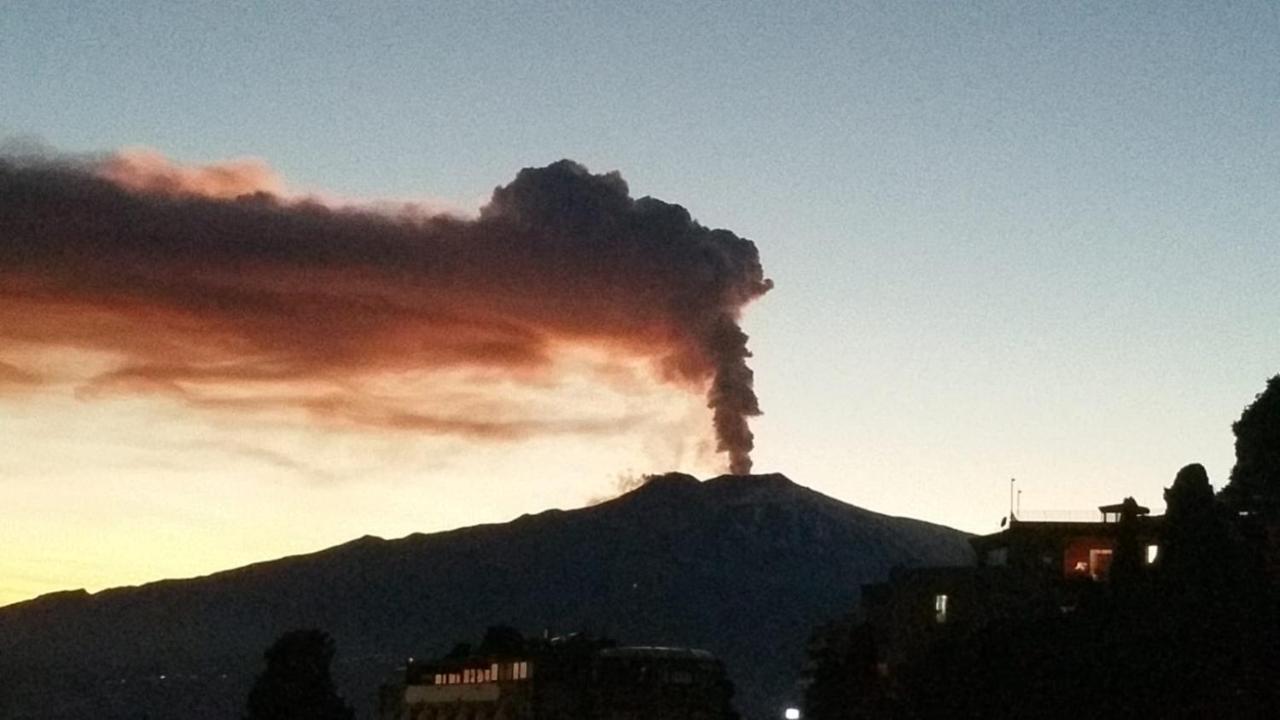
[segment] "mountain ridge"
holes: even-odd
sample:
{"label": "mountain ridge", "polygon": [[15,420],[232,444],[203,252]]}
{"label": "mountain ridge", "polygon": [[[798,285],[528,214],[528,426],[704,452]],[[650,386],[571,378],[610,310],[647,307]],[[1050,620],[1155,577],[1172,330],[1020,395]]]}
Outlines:
{"label": "mountain ridge", "polygon": [[645,482],[636,488],[607,499],[578,508],[550,508],[532,513],[524,513],[510,520],[485,523],[429,532],[412,532],[404,536],[389,538],[367,534],[337,544],[311,551],[289,554],[197,575],[151,580],[135,584],[121,585],[90,591],[84,588],[70,588],[43,593],[37,596],[0,606],[0,612],[46,601],[60,601],[75,598],[92,598],[120,591],[136,590],[158,585],[216,578],[266,565],[271,565],[333,552],[351,546],[375,543],[391,543],[419,538],[466,532],[507,525],[529,519],[590,510],[632,497],[638,493],[645,493],[647,488],[655,482],[660,486],[673,482],[670,478],[681,478],[676,483],[685,484],[685,478],[695,484],[708,486],[725,482],[742,483],[744,477],[769,482],[781,481],[825,501],[876,517],[907,522],[950,531],[956,530],[941,524],[909,517],[885,514],[852,505],[798,484],[780,473],[772,473],[744,476],[725,474],[702,480],[684,473],[664,473],[647,476]]}

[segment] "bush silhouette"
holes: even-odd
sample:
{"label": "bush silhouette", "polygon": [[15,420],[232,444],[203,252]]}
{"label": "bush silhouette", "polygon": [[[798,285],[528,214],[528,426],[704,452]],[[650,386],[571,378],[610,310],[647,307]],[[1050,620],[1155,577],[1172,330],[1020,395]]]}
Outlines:
{"label": "bush silhouette", "polygon": [[266,668],[256,681],[248,697],[246,720],[353,720],[353,711],[337,694],[330,672],[330,665],[335,652],[333,639],[326,633],[317,629],[290,631],[281,636],[265,653]]}

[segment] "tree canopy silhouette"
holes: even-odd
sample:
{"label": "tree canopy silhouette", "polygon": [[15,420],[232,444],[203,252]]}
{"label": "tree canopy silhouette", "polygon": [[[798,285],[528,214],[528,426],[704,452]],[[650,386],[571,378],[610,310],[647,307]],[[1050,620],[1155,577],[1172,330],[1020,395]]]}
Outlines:
{"label": "tree canopy silhouette", "polygon": [[316,628],[286,632],[265,652],[266,668],[256,681],[248,697],[246,720],[353,720],[353,711],[337,693],[330,672],[330,667],[335,651],[333,639],[326,633]]}
{"label": "tree canopy silhouette", "polygon": [[1280,511],[1280,374],[1268,379],[1266,387],[1244,411],[1232,427],[1235,437],[1236,462],[1230,476],[1230,481],[1223,491],[1223,499],[1237,509],[1273,513]]}
{"label": "tree canopy silhouette", "polygon": [[494,625],[487,629],[476,653],[483,656],[506,655],[517,655],[525,650],[525,639],[517,629],[506,625]]}
{"label": "tree canopy silhouette", "polygon": [[857,621],[852,615],[816,629],[810,640],[808,682],[804,695],[804,716],[813,720],[842,720],[885,717],[893,710],[886,679],[878,673],[878,650],[873,628],[869,623]]}

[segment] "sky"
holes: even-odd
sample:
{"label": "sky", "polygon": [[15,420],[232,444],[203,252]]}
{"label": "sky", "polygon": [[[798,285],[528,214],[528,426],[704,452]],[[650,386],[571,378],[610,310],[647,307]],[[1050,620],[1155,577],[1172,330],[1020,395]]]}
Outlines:
{"label": "sky", "polygon": [[[1009,480],[1016,477],[1023,510],[1088,510],[1131,494],[1159,512],[1162,492],[1183,464],[1201,462],[1219,487],[1233,465],[1231,423],[1280,368],[1280,9],[1269,3],[700,3],[69,3],[0,3],[0,138],[10,154],[35,147],[101,172],[114,158],[150,158],[159,172],[198,174],[207,165],[255,173],[252,187],[326,206],[447,212],[480,228],[494,188],[512,186],[521,170],[570,158],[600,178],[616,170],[634,198],[649,196],[684,207],[696,222],[753,242],[771,288],[737,302],[762,415],[753,419],[755,472],[779,472],[822,493],[873,510],[989,533],[1008,511]],[[420,412],[425,405],[563,419],[553,427],[491,436],[318,417],[315,412],[242,411],[128,384],[99,387],[124,351],[38,330],[69,321],[9,288],[1,316],[0,370],[57,379],[0,391],[0,605],[69,587],[94,589],[205,573],[372,535],[395,538],[597,502],[643,473],[682,470],[708,477],[724,471],[699,370],[673,380],[656,359],[673,338],[637,321],[638,335],[538,325],[555,338],[534,374],[409,361],[403,352],[372,381],[347,365],[323,382],[376,381],[378,392]],[[308,333],[360,341],[338,316],[331,329],[309,317]]]}

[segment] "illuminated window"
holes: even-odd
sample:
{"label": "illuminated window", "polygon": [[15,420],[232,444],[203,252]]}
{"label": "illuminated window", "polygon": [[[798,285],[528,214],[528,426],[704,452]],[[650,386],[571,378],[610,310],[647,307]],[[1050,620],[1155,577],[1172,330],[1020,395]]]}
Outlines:
{"label": "illuminated window", "polygon": [[500,667],[498,663],[493,663],[490,668],[489,672],[491,681],[497,681],[499,678],[499,669]]}
{"label": "illuminated window", "polygon": [[1160,546],[1153,544],[1146,546],[1146,562],[1150,564],[1154,563],[1158,556]]}
{"label": "illuminated window", "polygon": [[1102,548],[1094,548],[1089,550],[1089,556],[1090,576],[1097,581],[1103,580],[1108,576],[1113,554],[1112,549]]}
{"label": "illuminated window", "polygon": [[947,622],[948,616],[948,610],[949,600],[948,595],[944,594],[935,595],[934,609],[936,622],[941,624]]}

